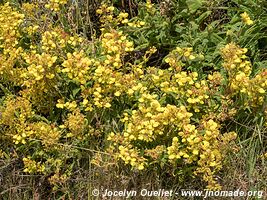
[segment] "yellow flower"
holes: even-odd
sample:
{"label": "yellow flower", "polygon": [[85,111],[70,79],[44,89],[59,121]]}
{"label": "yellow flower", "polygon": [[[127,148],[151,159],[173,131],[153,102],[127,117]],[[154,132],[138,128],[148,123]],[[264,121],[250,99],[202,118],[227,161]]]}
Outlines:
{"label": "yellow flower", "polygon": [[59,108],[63,109],[64,108],[64,104],[60,103],[58,103],[57,102],[56,107]]}
{"label": "yellow flower", "polygon": [[192,153],[195,155],[198,155],[199,151],[200,150],[194,149]]}
{"label": "yellow flower", "polygon": [[265,91],[263,88],[259,88],[258,91],[258,92],[262,94],[266,92]]}
{"label": "yellow flower", "polygon": [[190,55],[189,58],[190,60],[194,60],[196,57],[194,55]]}
{"label": "yellow flower", "polygon": [[144,165],[142,164],[141,163],[138,167],[138,171],[139,169],[140,171],[144,169]]}
{"label": "yellow flower", "polygon": [[241,16],[244,23],[248,25],[252,25],[254,22],[250,19],[249,15],[245,12],[240,15]]}
{"label": "yellow flower", "polygon": [[106,103],[105,106],[106,108],[110,108],[111,106],[111,104],[110,103]]}
{"label": "yellow flower", "polygon": [[120,96],[121,94],[122,93],[118,91],[113,94],[116,96]]}
{"label": "yellow flower", "polygon": [[144,21],[140,21],[140,25],[142,26],[146,24],[145,23]]}
{"label": "yellow flower", "polygon": [[176,137],[174,137],[173,140],[173,142],[178,142],[178,138]]}

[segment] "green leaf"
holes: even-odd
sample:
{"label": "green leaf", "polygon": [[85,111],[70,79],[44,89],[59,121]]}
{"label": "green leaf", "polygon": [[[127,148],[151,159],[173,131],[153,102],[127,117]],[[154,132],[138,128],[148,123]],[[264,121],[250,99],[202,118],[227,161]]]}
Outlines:
{"label": "green leaf", "polygon": [[74,98],[79,92],[80,92],[81,88],[76,88],[72,90],[72,94]]}
{"label": "green leaf", "polygon": [[43,116],[36,114],[34,114],[33,117],[34,120],[38,121],[42,121],[48,123],[46,124],[50,124],[49,120]]}
{"label": "green leaf", "polygon": [[202,6],[203,2],[202,0],[186,0],[186,3],[189,9],[190,13],[193,13],[197,10]]}
{"label": "green leaf", "polygon": [[212,33],[210,37],[211,41],[216,44],[218,44],[223,41],[223,38],[218,35],[219,34],[213,33]]}
{"label": "green leaf", "polygon": [[197,25],[198,24],[201,24],[212,12],[213,11],[207,11],[205,12],[199,16],[196,20]]}

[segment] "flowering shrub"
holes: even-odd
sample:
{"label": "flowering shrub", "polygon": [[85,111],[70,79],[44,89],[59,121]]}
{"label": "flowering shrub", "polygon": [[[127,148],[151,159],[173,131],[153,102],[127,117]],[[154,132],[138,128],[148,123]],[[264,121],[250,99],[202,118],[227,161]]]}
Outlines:
{"label": "flowering shrub", "polygon": [[[0,108],[0,133],[4,138],[0,140],[9,143],[15,150],[18,157],[24,162],[24,173],[36,173],[48,176],[52,185],[63,184],[72,176],[81,159],[82,149],[95,148],[113,157],[115,164],[122,163],[134,170],[149,171],[156,165],[165,168],[168,164],[173,169],[181,169],[182,173],[193,177],[198,176],[207,183],[207,189],[221,189],[220,185],[216,180],[216,176],[223,167],[227,153],[234,147],[234,142],[239,133],[226,128],[227,120],[237,117],[239,113],[247,109],[262,110],[266,107],[267,75],[266,68],[255,72],[248,56],[249,48],[242,48],[234,42],[230,42],[220,48],[221,60],[217,67],[205,73],[197,68],[205,65],[208,56],[189,45],[178,44],[166,55],[163,61],[167,67],[151,66],[149,61],[158,50],[155,46],[149,46],[141,56],[134,58],[138,43],[127,30],[137,29],[141,31],[146,28],[148,18],[130,18],[128,13],[103,3],[97,11],[101,25],[99,37],[90,40],[77,34],[66,31],[59,25],[46,24],[35,19],[35,13],[27,11],[35,9],[35,4],[25,3],[20,10],[7,3],[0,6],[0,83],[3,96]],[[44,6],[52,11],[58,12],[66,6],[67,1],[51,1]],[[147,13],[157,16],[157,12],[150,0],[143,5]],[[249,26],[254,23],[246,12],[240,15],[244,23]],[[92,153],[92,163],[98,167],[102,155]],[[46,13],[39,13],[41,19],[49,19]],[[267,111],[262,111],[265,120]],[[0,152],[8,152],[3,147]]]}

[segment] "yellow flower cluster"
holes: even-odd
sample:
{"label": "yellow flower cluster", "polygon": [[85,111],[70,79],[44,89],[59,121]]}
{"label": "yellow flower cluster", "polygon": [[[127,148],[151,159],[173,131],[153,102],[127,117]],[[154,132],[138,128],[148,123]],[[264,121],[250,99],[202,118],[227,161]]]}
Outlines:
{"label": "yellow flower cluster", "polygon": [[245,12],[239,15],[242,17],[243,22],[247,25],[252,25],[254,23],[251,19],[249,15]]}
{"label": "yellow flower cluster", "polygon": [[67,109],[72,111],[73,110],[77,107],[77,103],[75,101],[69,102],[64,103],[64,100],[60,99],[59,99],[57,104],[56,105],[57,108],[62,108],[60,109],[66,108],[67,108]]}
{"label": "yellow flower cluster", "polygon": [[112,132],[108,135],[107,140],[112,142],[112,143],[107,150],[110,154],[114,155],[114,157],[117,161],[121,159],[123,160],[125,164],[129,164],[134,168],[141,170],[143,170],[145,165],[147,164],[146,161],[146,160],[142,155],[141,157],[140,152],[139,150],[129,143],[124,141],[124,136],[119,134],[116,134]]}
{"label": "yellow flower cluster", "polygon": [[119,13],[119,15],[117,17],[118,22],[122,22],[120,23],[124,24],[128,23],[128,18],[127,20],[128,16],[128,13],[124,12],[123,12]]}
{"label": "yellow flower cluster", "polygon": [[18,44],[18,39],[20,36],[19,30],[18,29],[20,25],[21,25],[23,21],[25,16],[16,11],[8,5],[10,4],[8,3],[7,3],[2,6],[0,6],[0,48],[3,48],[4,50],[3,54],[7,54],[14,50],[14,49]]}
{"label": "yellow flower cluster", "polygon": [[45,31],[42,35],[42,42],[41,40],[42,45],[42,49],[47,52],[55,51],[56,52],[59,54],[60,54],[60,50],[63,49],[68,45],[69,45],[73,48],[77,47],[83,40],[84,39],[76,35],[72,36],[65,32],[61,29],[57,27],[49,31]]}
{"label": "yellow flower cluster", "polygon": [[60,34],[58,32],[54,31],[47,31],[43,33],[42,38],[42,49],[47,51],[52,50],[56,50],[54,49],[61,47],[59,48],[64,48],[66,43],[67,42],[63,39],[65,38],[60,39]]}
{"label": "yellow flower cluster", "polygon": [[[116,20],[114,20],[113,11],[116,9],[112,6],[108,6],[107,4],[102,4],[96,11],[97,14],[101,15],[100,21],[103,27],[104,26],[105,26],[109,24],[113,24],[111,23],[117,24]],[[126,17],[124,16],[123,16],[124,18]],[[126,19],[128,17],[127,15]]]}
{"label": "yellow flower cluster", "polygon": [[215,89],[209,86],[207,80],[198,80],[198,73],[194,72],[188,73],[184,71],[176,72],[173,76],[173,71],[169,69],[170,70],[164,70],[153,68],[148,69],[154,84],[162,91],[167,94],[171,94],[177,99],[184,99],[188,103],[188,107],[193,109],[196,112],[200,112],[200,108],[199,105],[203,105],[206,99],[210,98],[210,92]]}
{"label": "yellow flower cluster", "polygon": [[75,81],[83,85],[88,81],[91,79],[89,71],[94,61],[94,60],[87,57],[83,51],[79,51],[81,52],[74,52],[73,54],[69,53],[67,53],[67,58],[62,64],[63,68],[64,67],[61,71],[61,72],[66,73],[70,79]]}
{"label": "yellow flower cluster", "polygon": [[223,161],[227,152],[232,141],[236,139],[237,135],[235,132],[231,132],[227,133],[221,134],[216,134],[217,139],[216,141],[215,137],[211,138],[212,139],[207,142],[202,144],[202,152],[200,155],[200,159],[198,162],[199,167],[196,169],[195,174],[203,174],[203,180],[204,180],[209,183],[208,184],[207,189],[214,190],[221,190],[221,186],[217,183],[215,176],[215,175],[222,167]]}
{"label": "yellow flower cluster", "polygon": [[182,48],[180,47],[175,47],[177,48],[172,51],[171,51],[169,55],[165,58],[165,62],[169,64],[171,68],[176,70],[177,71],[181,71],[182,67],[185,65],[184,62],[193,61],[198,59],[199,60],[203,60],[204,58],[205,57],[201,54],[197,54],[193,52],[193,48],[189,47]]}
{"label": "yellow flower cluster", "polygon": [[99,9],[96,10],[96,13],[100,15],[102,15],[101,16],[100,20],[103,27],[106,27],[101,29],[102,31],[109,28],[121,25],[126,25],[130,27],[140,27],[145,25],[145,23],[144,21],[136,20],[134,19],[130,21],[128,20],[129,14],[125,12],[121,12],[116,16],[115,17],[114,12],[115,8],[113,6],[109,6],[106,4],[102,4]]}
{"label": "yellow flower cluster", "polygon": [[[24,33],[25,32],[30,36],[32,36],[38,32],[38,30],[39,26],[37,25],[33,26],[29,25],[31,26],[27,26],[23,28]],[[31,46],[31,48],[34,48],[34,46]]]}
{"label": "yellow flower cluster", "polygon": [[[206,122],[202,122],[204,127],[204,132],[203,139],[201,143],[200,154],[200,158],[197,163],[198,163],[199,167],[196,169],[195,174],[199,173],[203,174],[203,181],[204,179],[208,183],[208,187],[213,189],[215,188],[220,189],[220,187],[215,179],[214,174],[215,173],[219,171],[222,167],[223,161],[225,155],[225,151],[229,148],[228,146],[230,141],[235,139],[237,134],[233,132],[221,134],[219,130],[219,124],[218,124],[212,120],[210,120]],[[222,141],[228,141],[229,139],[229,142],[225,143]]]}
{"label": "yellow flower cluster", "polygon": [[45,7],[51,10],[56,12],[60,10],[62,6],[65,6],[63,5],[67,4],[67,0],[49,0],[49,3],[46,4]]}
{"label": "yellow flower cluster", "polygon": [[121,67],[121,56],[125,55],[126,52],[130,52],[134,50],[132,41],[127,40],[126,36],[125,35],[124,36],[122,31],[111,30],[110,32],[104,33],[101,42],[104,49],[104,50],[103,54],[107,54],[111,56],[108,57],[108,55],[105,63],[108,64],[112,63],[114,67]]}
{"label": "yellow flower cluster", "polygon": [[209,88],[207,85],[207,83],[205,80],[197,81],[198,75],[198,73],[197,72],[193,72],[189,74],[188,74],[185,72],[180,72],[182,73],[177,73],[174,77],[176,83],[178,83],[179,89],[177,92],[177,94],[181,94],[178,96],[183,96],[187,97],[187,102],[193,106],[195,111],[195,112],[199,112],[199,109],[194,105],[199,104],[204,104],[204,100],[210,97],[206,94],[208,94]]}
{"label": "yellow flower cluster", "polygon": [[[87,89],[83,89],[82,94],[84,99],[82,103],[82,106],[86,107],[86,111],[91,111],[93,106],[100,108],[104,107],[109,109],[111,106],[111,94],[118,97],[124,92],[129,89],[128,85],[133,86],[135,83],[134,74],[124,74],[125,69],[120,69],[123,65],[123,59],[127,54],[128,52],[133,50],[133,42],[128,41],[121,31],[119,32],[112,29],[111,30],[102,34],[101,41],[101,45],[102,49],[103,59],[97,60],[89,60],[93,67],[87,69],[96,69],[93,71],[89,71],[91,76],[86,78],[88,82],[90,80],[94,82],[94,84],[91,88]],[[83,69],[84,71],[88,68],[85,66],[77,72],[81,73]],[[75,64],[76,69],[78,64]],[[93,97],[91,102],[91,98],[87,97]],[[67,65],[64,62],[63,65]],[[77,60],[76,58],[73,60]]]}
{"label": "yellow flower cluster", "polygon": [[263,159],[266,159],[267,161],[267,152],[263,153],[259,156],[259,157]]}
{"label": "yellow flower cluster", "polygon": [[[222,163],[224,158],[224,152],[228,147],[229,141],[235,139],[236,135],[235,133],[225,133],[223,136],[219,131],[219,124],[218,124],[212,120],[204,121],[200,125],[201,129],[197,129],[195,125],[187,124],[184,125],[182,131],[178,132],[178,135],[172,138],[172,145],[167,148],[170,162],[174,164],[177,160],[182,159],[186,163],[190,163],[197,162],[198,167],[194,173],[203,175],[203,179],[208,183],[209,188],[220,188],[215,179],[214,174],[219,171],[222,167]],[[228,142],[221,142],[228,140]]]}
{"label": "yellow flower cluster", "polygon": [[154,5],[155,4],[152,4],[151,0],[146,0],[145,9],[146,7],[147,12],[153,15],[154,13],[155,15],[156,9]]}
{"label": "yellow flower cluster", "polygon": [[50,80],[54,78],[57,70],[57,68],[55,64],[57,60],[57,56],[52,56],[48,54],[44,53],[40,54],[29,54],[31,55],[24,54],[24,58],[28,66],[26,71],[20,75],[22,79],[23,77],[24,83],[22,84],[29,88],[34,86],[39,88],[37,89],[42,90],[46,89],[45,88],[47,79]]}
{"label": "yellow flower cluster", "polygon": [[34,133],[31,129],[27,124],[27,123],[22,122],[19,124],[17,124],[16,128],[16,132],[13,136],[13,142],[16,144],[26,144],[28,139],[32,137]]}
{"label": "yellow flower cluster", "polygon": [[36,137],[41,140],[41,142],[44,146],[45,148],[49,150],[52,148],[56,148],[56,146],[54,146],[59,140],[61,136],[61,132],[60,131],[55,125],[51,124],[51,125],[44,122],[39,122],[31,124],[29,126],[32,130],[34,133],[35,137]]}
{"label": "yellow flower cluster", "polygon": [[107,150],[110,154],[114,155],[114,157],[117,161],[121,159],[123,160],[125,164],[130,164],[133,168],[141,170],[143,170],[146,165],[147,165],[146,160],[141,154],[139,149],[135,147],[127,141],[124,140],[124,136],[119,134],[116,134],[112,132],[108,135],[107,140],[112,142],[112,143]]}
{"label": "yellow flower cluster", "polygon": [[0,80],[8,81],[15,85],[20,83],[19,76],[21,69],[19,68],[14,68],[14,66],[19,59],[20,59],[20,55],[24,50],[19,46],[19,42],[21,35],[19,28],[22,24],[24,20],[24,15],[18,12],[7,3],[0,6],[0,49],[2,53],[0,55]]}
{"label": "yellow flower cluster", "polygon": [[251,69],[251,64],[248,60],[246,55],[247,49],[245,48],[241,48],[233,43],[228,44],[221,50],[224,61],[223,66],[227,71],[229,76],[229,85],[234,95],[238,92],[245,94],[249,97],[248,101],[245,104],[251,103],[252,105],[257,106],[263,103],[265,95],[267,88],[266,74],[266,70],[263,70],[254,77],[250,79]]}
{"label": "yellow flower cluster", "polygon": [[26,144],[28,139],[36,139],[41,140],[41,142],[44,146],[44,147],[48,149],[52,147],[55,148],[53,146],[59,139],[61,135],[60,131],[55,127],[44,122],[28,123],[22,123],[22,122],[16,126],[16,130],[17,132],[18,133],[13,136],[13,140],[15,144]]}
{"label": "yellow flower cluster", "polygon": [[[199,154],[200,147],[200,143],[202,140],[202,138],[197,131],[195,126],[188,123],[184,124],[183,131],[178,132],[178,137],[176,136],[172,138],[172,145],[167,148],[168,152],[168,157],[170,161],[170,162],[174,164],[177,160],[183,158],[186,163],[192,163],[193,161],[197,161]],[[186,144],[186,148],[182,147]]]}
{"label": "yellow flower cluster", "polygon": [[13,140],[14,144],[26,144],[28,139],[40,139],[43,144],[47,147],[57,142],[60,136],[60,133],[57,128],[44,122],[29,122],[35,117],[35,113],[32,109],[32,105],[26,98],[20,97],[15,98],[17,99],[8,98],[5,102],[5,106],[1,107],[0,110],[1,113],[0,124],[6,126],[8,134]]}
{"label": "yellow flower cluster", "polygon": [[[27,126],[21,128],[21,133],[22,140],[21,138],[21,143],[24,144],[26,143],[25,139],[37,139],[41,140],[41,142],[47,150],[51,150],[51,148],[55,148],[56,150],[56,146],[54,146],[58,141],[61,136],[61,134],[58,128],[57,129],[54,125],[50,125],[44,122],[36,122],[38,123],[27,124]],[[17,138],[13,137],[16,139],[15,143],[18,144],[19,140],[17,139],[21,136],[19,134]]]}
{"label": "yellow flower cluster", "polygon": [[119,154],[116,156],[121,159],[126,163],[124,164],[128,164],[128,163],[133,167],[137,168],[139,170],[143,170],[146,163],[145,164],[146,159],[140,156],[140,151],[136,148],[132,147],[132,145],[127,146],[123,146],[121,144],[118,148],[119,150]]}
{"label": "yellow flower cluster", "polygon": [[116,134],[112,133],[108,135],[108,140],[113,142],[113,148],[111,148],[118,159],[122,159],[127,164],[129,163],[132,167],[142,170],[147,164],[146,158],[150,157],[156,160],[167,150],[165,148],[157,147],[157,154],[155,153],[155,149],[145,149],[143,156],[140,152],[142,147],[137,149],[133,144],[145,142],[152,145],[155,141],[161,140],[161,143],[167,143],[168,138],[172,138],[172,145],[167,148],[168,160],[175,165],[178,160],[182,160],[185,163],[197,163],[197,168],[194,174],[202,174],[205,181],[207,181],[210,188],[219,188],[214,176],[221,168],[224,157],[224,151],[230,147],[228,145],[230,141],[235,139],[236,135],[235,133],[227,133],[223,135],[219,132],[220,125],[211,119],[206,121],[204,120],[200,123],[198,127],[190,123],[193,113],[187,112],[185,106],[177,107],[171,104],[164,107],[156,100],[157,96],[153,95],[143,94],[141,103],[138,110],[133,110],[131,116],[125,113],[122,120],[125,124],[125,131],[121,134]]}
{"label": "yellow flower cluster", "polygon": [[[57,74],[60,67],[56,63],[58,58],[49,54],[45,53],[39,54],[31,52],[22,54],[23,62],[25,66],[21,71],[19,77],[21,82],[21,86],[25,88],[21,93],[24,97],[29,99],[32,103],[40,109],[46,112],[43,106],[44,105],[49,103],[50,105],[54,103],[50,100],[48,100],[53,94],[50,90],[54,91],[54,89],[58,80]],[[42,96],[42,98],[39,97]]]}
{"label": "yellow flower cluster", "polygon": [[[110,104],[112,96],[118,98],[124,94],[122,93],[126,93],[131,96],[142,86],[141,84],[137,84],[135,79],[134,78],[134,74],[124,74],[120,72],[113,70],[105,64],[104,65],[104,66],[101,65],[97,67],[97,68],[93,77],[94,82],[95,80],[95,84],[91,89],[83,91],[84,101],[82,102],[83,106],[87,107],[86,110],[92,110],[92,105],[93,105],[99,108],[103,107],[110,108],[112,104]],[[92,94],[93,100],[93,102],[89,102],[88,98],[90,94]]]}
{"label": "yellow flower cluster", "polygon": [[[250,84],[248,90],[247,88],[247,93],[248,95],[251,99],[251,101],[254,106],[258,106],[262,104],[266,100],[267,86],[267,71],[266,69],[262,69],[264,70],[259,71],[257,75],[251,79],[250,80]],[[249,101],[248,103],[250,103]]]}
{"label": "yellow flower cluster", "polygon": [[94,92],[93,93],[94,105],[100,108],[103,107],[110,108],[111,106],[112,105],[108,102],[110,102],[110,98],[103,98],[103,95],[100,93],[107,93],[100,87],[96,87]]}
{"label": "yellow flower cluster", "polygon": [[36,4],[32,3],[22,3],[22,8],[23,14],[24,12],[26,16],[33,17],[35,14],[35,12],[38,6]]}
{"label": "yellow flower cluster", "polygon": [[23,123],[29,118],[31,118],[34,113],[33,114],[31,103],[26,99],[22,97],[20,97],[14,98],[10,97],[5,100],[5,105],[1,107],[0,108],[1,116],[0,120],[0,124],[2,124],[10,127],[11,128],[21,123]]}
{"label": "yellow flower cluster", "polygon": [[101,4],[101,6],[96,11],[97,14],[103,14],[112,13],[113,12],[115,8],[113,6],[109,6],[106,4]]}
{"label": "yellow flower cluster", "polygon": [[78,51],[77,48],[83,44],[84,39],[76,34],[75,33],[72,37],[71,35],[67,33],[59,27],[57,27],[53,28],[49,27],[49,30],[45,31],[42,35],[41,45],[42,51],[51,54],[59,56],[62,56],[69,52],[71,48],[77,51]]}
{"label": "yellow flower cluster", "polygon": [[153,5],[151,2],[151,0],[147,0],[146,3],[146,5],[147,9],[151,9]]}
{"label": "yellow flower cluster", "polygon": [[246,91],[245,87],[248,86],[249,77],[251,72],[251,63],[247,60],[247,56],[245,55],[247,51],[247,49],[246,48],[242,49],[235,44],[233,43],[229,43],[221,50],[223,59],[224,59],[223,67],[228,71],[229,77],[230,88],[233,90],[239,90],[241,87],[241,91],[245,92]]}
{"label": "yellow flower cluster", "polygon": [[222,84],[223,78],[221,74],[220,73],[215,71],[216,72],[212,72],[214,73],[208,75],[209,84],[213,85],[211,87],[221,86],[220,85]]}
{"label": "yellow flower cluster", "polygon": [[135,27],[139,28],[145,25],[146,23],[144,21],[136,20],[137,21],[132,21],[127,23],[128,26],[130,27],[134,27],[137,28]]}
{"label": "yellow flower cluster", "polygon": [[[16,50],[15,48],[12,50],[8,49],[8,52],[10,53],[0,55],[0,63],[1,61],[0,70],[0,80],[4,82],[11,82],[11,84],[18,85],[22,84],[21,83],[20,75],[23,70],[20,68],[14,68],[16,61],[21,60],[21,54],[23,51],[21,47],[18,47]],[[5,51],[7,49],[4,49],[4,53]]]}
{"label": "yellow flower cluster", "polygon": [[[202,174],[203,178],[208,184],[210,188],[219,188],[214,176],[221,168],[226,150],[230,148],[228,145],[230,141],[235,139],[236,133],[226,133],[222,135],[219,130],[220,126],[215,120],[219,121],[233,115],[235,110],[222,107],[218,114],[214,114],[214,110],[218,110],[218,105],[211,102],[222,83],[223,78],[220,73],[216,72],[209,74],[207,80],[199,80],[198,73],[192,72],[179,71],[174,74],[172,69],[163,70],[151,67],[146,69],[146,77],[143,76],[144,80],[152,80],[153,82],[148,88],[141,83],[127,90],[132,90],[131,94],[139,94],[138,101],[138,110],[131,110],[131,115],[124,113],[121,122],[123,122],[125,127],[123,132],[119,134],[111,133],[107,139],[112,142],[109,150],[119,159],[122,159],[126,164],[130,164],[133,168],[142,169],[148,164],[147,158],[157,160],[163,154],[168,154],[168,159],[175,166],[178,160],[188,163],[195,163],[197,166],[195,174]],[[183,102],[185,106],[178,107],[170,104],[162,106],[159,100],[159,96],[150,93],[151,88],[155,87],[161,90],[164,95],[170,94],[178,100]],[[191,109],[195,112],[203,115],[200,124],[191,124],[191,118],[194,114],[186,110]],[[164,144],[165,148],[158,146],[146,148],[145,144],[151,145],[160,139]],[[222,106],[229,104],[229,98],[220,97]],[[187,49],[186,54],[180,53],[182,57],[189,57],[193,50]],[[167,141],[171,138],[172,142],[172,146],[167,146]],[[136,145],[141,143],[142,146]],[[131,95],[127,91],[126,94]],[[143,68],[138,68],[143,71]]]}
{"label": "yellow flower cluster", "polygon": [[27,121],[33,117],[34,113],[32,110],[32,106],[30,102],[26,99],[22,97],[18,97],[15,99],[14,99],[10,97],[5,100],[5,106],[1,107],[0,108],[1,116],[0,121],[0,125],[3,125],[7,127],[8,136],[14,140],[12,141],[16,144],[26,144],[27,138],[34,133],[27,127]]}
{"label": "yellow flower cluster", "polygon": [[[83,139],[82,136],[86,128],[86,121],[85,117],[82,113],[81,114],[79,109],[75,109],[72,113],[68,114],[68,118],[66,119],[64,123],[64,127],[69,129],[70,133],[67,134],[67,137],[74,137],[78,139]],[[60,128],[62,128],[61,126]]]}
{"label": "yellow flower cluster", "polygon": [[[126,128],[123,134],[126,141],[132,141],[139,140],[149,142],[153,141],[159,136],[164,134],[164,130],[168,127],[174,127],[179,129],[182,124],[188,123],[189,119],[193,114],[187,112],[184,106],[179,108],[175,106],[171,105],[167,105],[166,107],[162,107],[157,100],[151,100],[150,105],[146,106],[141,104],[138,111],[133,111],[132,120],[129,120],[126,124]],[[146,104],[149,102],[149,98],[145,98]]]}
{"label": "yellow flower cluster", "polygon": [[36,162],[34,159],[33,161],[29,155],[28,157],[24,157],[23,160],[24,166],[24,170],[22,171],[29,173],[43,173],[45,170],[45,165],[40,162]]}

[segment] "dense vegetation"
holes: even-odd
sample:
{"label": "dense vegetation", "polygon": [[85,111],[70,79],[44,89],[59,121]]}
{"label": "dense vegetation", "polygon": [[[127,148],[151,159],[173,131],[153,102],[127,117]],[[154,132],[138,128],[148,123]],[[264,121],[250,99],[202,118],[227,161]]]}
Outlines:
{"label": "dense vegetation", "polygon": [[217,0],[213,1],[195,0],[136,1],[132,0],[97,1],[89,0],[71,1],[63,0],[19,1],[12,0],[0,3],[0,188],[0,195],[5,199],[90,199],[93,188],[126,189],[147,188],[151,189],[166,188],[177,190],[184,188],[219,190],[223,189],[266,190],[267,186],[266,148],[267,138],[267,4],[265,0]]}

